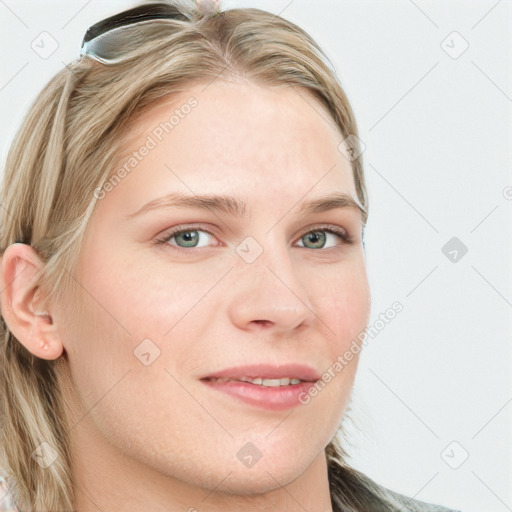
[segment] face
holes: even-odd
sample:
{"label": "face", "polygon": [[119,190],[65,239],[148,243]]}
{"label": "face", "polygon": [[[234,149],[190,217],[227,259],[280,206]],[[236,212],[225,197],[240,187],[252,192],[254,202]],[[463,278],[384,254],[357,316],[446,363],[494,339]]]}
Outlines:
{"label": "face", "polygon": [[[323,450],[336,431],[350,396],[359,355],[340,371],[332,371],[333,365],[367,324],[370,312],[370,300],[361,235],[361,212],[353,206],[306,211],[302,204],[337,193],[357,198],[350,162],[337,148],[343,138],[324,107],[306,91],[216,81],[205,88],[204,83],[161,102],[137,119],[117,168],[121,168],[137,150],[137,163],[107,192],[101,194],[87,229],[75,276],[82,294],[80,314],[67,324],[63,339],[82,409],[89,412],[76,429],[167,476],[213,489],[228,474],[224,487],[236,492],[259,492],[297,478]],[[306,393],[314,384],[309,382],[273,388],[277,376],[312,381],[331,368],[332,379],[316,393]],[[224,209],[216,201],[197,201],[197,196],[227,196],[246,205],[235,212],[233,201]],[[150,201],[173,194],[173,200],[134,214]],[[238,381],[242,376],[274,378],[261,384]],[[181,112],[167,132],[161,127],[177,109]],[[195,204],[177,204],[177,195],[196,197]],[[223,372],[234,380],[226,382],[205,379]],[[246,364],[260,367],[234,370]]]}

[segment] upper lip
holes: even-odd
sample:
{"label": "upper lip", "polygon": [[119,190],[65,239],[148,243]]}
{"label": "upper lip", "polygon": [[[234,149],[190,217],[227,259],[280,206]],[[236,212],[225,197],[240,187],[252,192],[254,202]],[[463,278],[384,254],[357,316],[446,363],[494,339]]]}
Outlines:
{"label": "upper lip", "polygon": [[277,366],[268,364],[260,364],[246,365],[223,369],[202,377],[202,379],[215,378],[224,378],[239,379],[243,377],[247,377],[253,379],[259,377],[263,379],[272,379],[288,377],[313,382],[319,380],[320,377],[317,371],[308,365],[292,363],[294,364],[286,364]]}

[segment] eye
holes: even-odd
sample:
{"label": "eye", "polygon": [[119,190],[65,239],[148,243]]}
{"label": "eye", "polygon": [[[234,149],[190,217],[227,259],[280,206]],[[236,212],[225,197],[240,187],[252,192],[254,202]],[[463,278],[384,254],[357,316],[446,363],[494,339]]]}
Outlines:
{"label": "eye", "polygon": [[[202,229],[184,228],[179,228],[168,233],[162,238],[155,241],[158,244],[163,244],[167,243],[174,246],[175,245],[179,248],[190,248],[203,247],[208,244],[207,236],[200,237],[201,233],[209,236],[213,236],[210,232]],[[205,241],[206,238],[206,244],[200,245],[201,240]],[[170,243],[174,239],[176,243]]]}
{"label": "eye", "polygon": [[[305,244],[312,244],[312,246],[308,246],[302,245],[306,248],[311,249],[327,249],[333,247],[339,246],[339,240],[343,244],[352,244],[353,242],[349,235],[343,230],[339,228],[331,226],[327,227],[323,226],[317,226],[303,235],[300,240]],[[325,247],[325,243],[329,238],[334,239],[334,245],[330,247]]]}
{"label": "eye", "polygon": [[[303,234],[299,240],[304,245],[298,245],[307,249],[327,249],[345,244],[353,244],[353,240],[343,229],[333,226],[317,226]],[[180,250],[185,249],[200,248],[208,246],[208,237],[215,237],[210,231],[203,229],[191,227],[180,227],[167,233],[161,238],[154,240],[155,245],[170,245]],[[326,242],[330,239],[335,243],[330,247],[325,247]],[[201,234],[206,235],[201,237]]]}

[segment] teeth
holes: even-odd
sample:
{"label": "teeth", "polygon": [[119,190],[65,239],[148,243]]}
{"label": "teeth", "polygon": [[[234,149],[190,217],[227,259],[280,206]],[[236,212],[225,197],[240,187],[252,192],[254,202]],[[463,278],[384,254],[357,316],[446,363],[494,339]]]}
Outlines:
{"label": "teeth", "polygon": [[260,385],[270,387],[277,387],[282,386],[295,385],[304,381],[296,378],[291,378],[269,379],[255,378],[241,377],[240,379],[218,378],[211,379],[218,382],[237,381],[249,382],[256,385]]}

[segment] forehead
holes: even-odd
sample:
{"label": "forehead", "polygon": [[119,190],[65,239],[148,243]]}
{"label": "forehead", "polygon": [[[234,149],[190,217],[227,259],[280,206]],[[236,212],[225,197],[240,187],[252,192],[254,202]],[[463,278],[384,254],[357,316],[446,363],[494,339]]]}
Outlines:
{"label": "forehead", "polygon": [[133,205],[141,195],[148,200],[166,191],[172,192],[176,190],[189,193],[212,193],[220,191],[236,195],[243,194],[250,203],[252,197],[281,195],[286,192],[296,200],[315,188],[318,196],[336,190],[356,195],[350,161],[340,152],[339,145],[344,137],[326,107],[307,89],[289,86],[272,87],[246,83],[232,83],[218,80],[211,83],[197,83],[160,100],[134,120],[117,165],[119,169],[146,145],[144,158],[139,157],[129,176],[114,191],[113,195],[125,193]]}
{"label": "forehead", "polygon": [[[253,129],[264,124],[272,123],[278,126],[297,119],[310,120],[315,126],[321,121],[324,130],[328,130],[336,137],[341,137],[341,132],[327,108],[312,90],[291,84],[270,85],[246,81],[226,81],[215,79],[210,82],[195,81],[187,85],[183,85],[179,90],[161,98],[148,108],[138,114],[135,120],[130,139],[133,140],[141,130],[145,130],[156,122],[166,121],[175,110],[181,119],[190,118],[197,123],[207,118],[209,126],[213,121],[215,126],[225,126],[241,122],[237,127]],[[191,109],[186,106],[194,101],[195,105]],[[301,126],[307,131],[308,126]]]}
{"label": "forehead", "polygon": [[[198,147],[205,147],[215,143],[233,145],[246,139],[248,143],[273,140],[272,146],[284,143],[292,139],[310,141],[305,147],[334,143],[336,147],[344,136],[325,105],[306,88],[283,84],[276,86],[263,85],[250,82],[225,82],[217,79],[210,83],[194,83],[176,92],[162,98],[137,116],[132,122],[132,128],[127,139],[127,145],[154,131],[156,139],[165,138],[172,131],[175,139],[187,133],[187,125],[193,125],[194,130],[201,129],[201,133],[196,133]],[[279,135],[277,141],[275,136],[282,127],[287,129]],[[236,139],[227,139],[228,134]]]}

